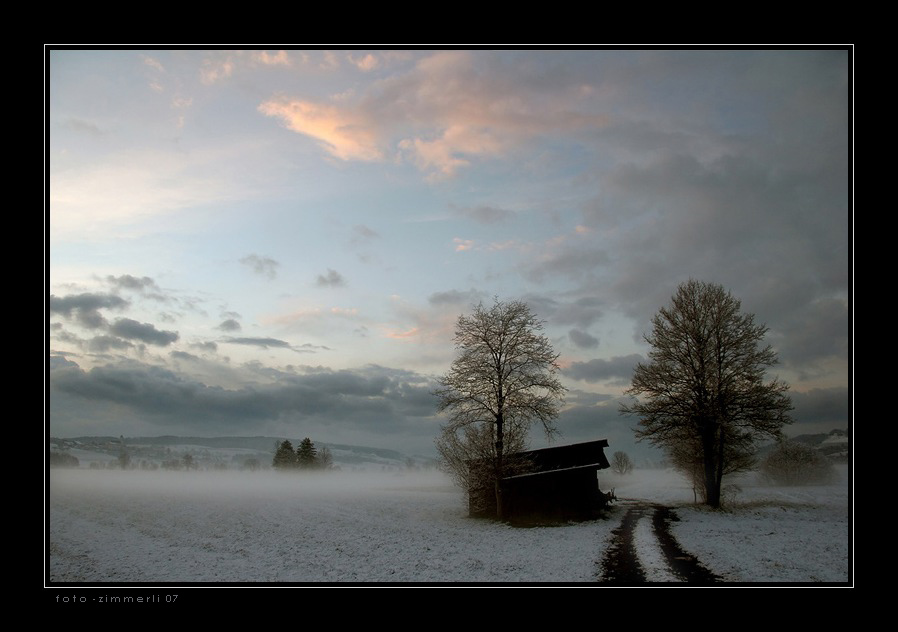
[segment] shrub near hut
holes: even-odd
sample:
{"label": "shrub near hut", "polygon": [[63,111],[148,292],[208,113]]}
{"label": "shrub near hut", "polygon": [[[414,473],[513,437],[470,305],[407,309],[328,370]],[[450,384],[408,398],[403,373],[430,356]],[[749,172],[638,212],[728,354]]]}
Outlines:
{"label": "shrub near hut", "polygon": [[789,441],[783,441],[763,462],[761,468],[762,473],[771,483],[784,486],[829,484],[836,480],[836,471],[832,462],[823,454],[814,448],[800,443]]}

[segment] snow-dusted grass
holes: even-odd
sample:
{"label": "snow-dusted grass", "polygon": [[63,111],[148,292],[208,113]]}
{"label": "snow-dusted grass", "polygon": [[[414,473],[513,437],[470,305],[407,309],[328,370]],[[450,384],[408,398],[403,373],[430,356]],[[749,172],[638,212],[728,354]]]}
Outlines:
{"label": "snow-dusted grass", "polygon": [[[537,582],[590,583],[599,579],[601,558],[624,510],[622,505],[612,510],[608,519],[556,527],[520,528],[467,518],[464,495],[438,473],[335,473],[295,477],[269,472],[128,472],[80,469],[51,471],[49,514],[49,581],[54,582],[171,582],[182,583],[209,582]],[[821,488],[782,489],[755,487],[746,482],[731,512],[711,512],[691,505],[691,491],[678,477],[659,472],[637,472],[626,478],[599,477],[603,490],[614,485],[619,498],[637,498],[674,505],[682,520],[672,527],[682,545],[719,574],[735,582],[843,582],[848,580],[848,505],[846,484]],[[649,543],[641,551],[660,579],[665,576]],[[637,542],[651,542],[643,524],[638,525]]]}
{"label": "snow-dusted grass", "polygon": [[602,546],[614,525],[599,521],[556,528],[523,529],[467,518],[463,495],[441,475],[334,474],[295,476],[272,473],[241,473],[66,471],[54,470],[51,481],[50,528],[50,579],[54,581],[113,582],[572,582],[594,581]]}
{"label": "snow-dusted grass", "polygon": [[761,583],[848,582],[851,544],[849,540],[849,491],[846,467],[840,466],[840,482],[831,486],[777,487],[764,483],[752,472],[730,482],[738,487],[724,510],[716,511],[695,504],[691,487],[676,472],[638,471],[631,476],[617,477],[603,474],[604,486],[616,486],[617,497],[642,499],[675,507],[680,520],[672,523],[672,532],[683,548],[694,555],[713,572],[730,582]]}

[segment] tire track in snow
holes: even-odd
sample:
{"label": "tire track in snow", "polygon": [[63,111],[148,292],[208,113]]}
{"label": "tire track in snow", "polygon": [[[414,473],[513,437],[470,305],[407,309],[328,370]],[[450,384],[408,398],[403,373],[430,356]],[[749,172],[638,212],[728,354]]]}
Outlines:
{"label": "tire track in snow", "polygon": [[716,584],[722,580],[702,566],[695,557],[683,551],[669,530],[669,523],[678,518],[668,507],[631,502],[618,528],[612,530],[613,537],[602,561],[602,574],[599,581],[604,583],[630,585],[665,583]]}

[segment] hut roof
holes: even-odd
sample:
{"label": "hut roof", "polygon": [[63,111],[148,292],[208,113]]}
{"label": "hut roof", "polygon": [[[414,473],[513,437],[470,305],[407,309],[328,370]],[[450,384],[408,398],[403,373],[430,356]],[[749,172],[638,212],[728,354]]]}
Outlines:
{"label": "hut roof", "polygon": [[585,467],[591,467],[595,469],[608,469],[610,465],[604,453],[604,448],[609,446],[605,439],[563,446],[559,446],[523,452],[516,455],[526,458],[528,465],[521,474],[533,474],[565,469]]}

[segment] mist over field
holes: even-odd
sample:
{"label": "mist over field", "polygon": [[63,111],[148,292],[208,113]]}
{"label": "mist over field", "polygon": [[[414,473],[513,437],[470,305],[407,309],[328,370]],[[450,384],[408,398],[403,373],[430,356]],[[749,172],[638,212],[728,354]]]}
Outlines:
{"label": "mist over field", "polygon": [[[162,472],[86,470],[53,470],[50,474],[49,582],[125,585],[136,582],[315,584],[424,583],[554,583],[591,584],[600,580],[602,558],[630,499],[673,505],[681,519],[672,525],[678,541],[730,583],[848,582],[849,575],[849,488],[844,465],[837,484],[796,488],[762,486],[752,472],[738,480],[740,489],[730,510],[716,513],[692,504],[692,489],[679,474],[664,470],[638,470],[628,477],[599,472],[600,488],[615,488],[618,499],[604,519],[548,527],[522,528],[467,517],[466,496],[440,472],[329,472],[293,475],[274,472]],[[650,581],[667,581],[664,568],[653,563],[651,543],[639,547]]]}

